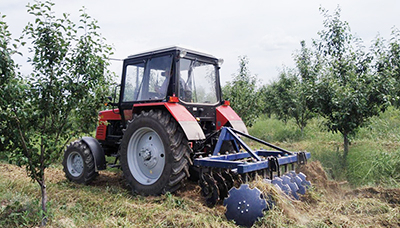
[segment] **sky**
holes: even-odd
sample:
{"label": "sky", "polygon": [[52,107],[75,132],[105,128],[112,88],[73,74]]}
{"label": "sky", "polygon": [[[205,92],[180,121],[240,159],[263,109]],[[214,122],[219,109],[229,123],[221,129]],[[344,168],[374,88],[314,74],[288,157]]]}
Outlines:
{"label": "sky", "polygon": [[[186,47],[211,54],[224,60],[221,70],[221,78],[222,84],[232,80],[239,67],[238,56],[246,56],[249,60],[249,69],[252,75],[257,75],[262,84],[267,84],[277,79],[280,72],[284,66],[294,67],[293,54],[300,49],[300,41],[305,40],[309,48],[313,39],[318,39],[318,31],[323,29],[323,18],[318,8],[323,7],[332,13],[339,5],[341,9],[341,19],[349,23],[352,33],[359,37],[363,40],[366,47],[370,47],[370,43],[378,34],[386,39],[390,39],[391,30],[394,26],[400,29],[400,0],[333,0],[329,1],[315,0],[286,0],[282,1],[260,0],[203,0],[199,1],[183,0],[128,0],[52,0],[55,4],[53,10],[59,17],[63,13],[68,13],[73,21],[78,23],[81,8],[85,5],[86,13],[98,20],[101,34],[114,49],[113,59],[124,59],[129,55],[164,47],[176,45]],[[18,38],[29,21],[33,21],[34,17],[28,14],[26,5],[33,0],[0,0],[0,13],[7,16],[4,20],[8,25],[14,38]],[[21,50],[23,57],[16,57],[16,61],[20,64],[22,73],[29,73],[30,69],[26,59],[29,55],[28,50]],[[122,62],[113,60],[109,69],[120,76],[122,70]]]}

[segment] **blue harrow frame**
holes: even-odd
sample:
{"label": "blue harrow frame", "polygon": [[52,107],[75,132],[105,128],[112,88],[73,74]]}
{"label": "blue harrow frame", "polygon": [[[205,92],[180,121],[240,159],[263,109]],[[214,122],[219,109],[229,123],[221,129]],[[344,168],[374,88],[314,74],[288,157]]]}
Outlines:
{"label": "blue harrow frame", "polygon": [[[270,172],[271,179],[273,172],[277,172],[280,177],[280,169],[283,165],[287,173],[287,166],[292,164],[292,169],[294,169],[294,164],[305,164],[306,162],[312,155],[308,152],[291,152],[276,146],[257,138],[243,133],[228,127],[224,127],[220,129],[220,134],[212,155],[208,157],[202,157],[194,159],[194,165],[204,168],[216,168],[229,169],[238,173],[239,175],[261,170]],[[261,149],[253,151],[238,135],[248,138],[266,146],[273,148],[275,151]],[[224,141],[231,141],[235,150],[235,154],[231,152],[223,155],[220,154],[225,151],[221,151],[222,145]],[[244,151],[240,151],[240,147],[244,149]]]}

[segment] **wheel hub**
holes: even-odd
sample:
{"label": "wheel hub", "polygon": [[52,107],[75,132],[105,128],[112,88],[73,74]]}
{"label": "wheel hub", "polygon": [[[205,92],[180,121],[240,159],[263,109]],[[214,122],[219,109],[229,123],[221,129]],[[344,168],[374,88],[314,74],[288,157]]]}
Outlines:
{"label": "wheel hub", "polygon": [[67,161],[67,167],[69,171],[72,176],[77,177],[81,175],[83,171],[84,167],[83,160],[81,156],[78,152],[71,152],[73,153],[69,154]]}
{"label": "wheel hub", "polygon": [[131,172],[135,179],[140,183],[144,185],[150,185],[156,182],[160,177],[163,172],[165,164],[165,151],[163,143],[159,135],[152,129],[148,127],[144,127],[135,131],[135,132],[131,137],[128,146],[128,150],[127,154],[128,164]]}
{"label": "wheel hub", "polygon": [[143,164],[149,169],[150,169],[154,168],[157,164],[157,157],[152,155],[153,154],[151,150],[143,148],[142,149],[140,153],[139,152],[139,157],[143,158],[142,159]]}

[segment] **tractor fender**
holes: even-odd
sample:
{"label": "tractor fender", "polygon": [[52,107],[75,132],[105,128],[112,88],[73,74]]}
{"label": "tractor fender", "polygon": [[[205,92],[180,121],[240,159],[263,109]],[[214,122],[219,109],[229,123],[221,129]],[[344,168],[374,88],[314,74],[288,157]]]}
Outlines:
{"label": "tractor fender", "polygon": [[229,106],[225,105],[222,105],[216,108],[217,130],[219,130],[224,126],[225,126],[229,123],[232,127],[232,128],[245,134],[249,134],[247,128],[242,120],[233,109]]}
{"label": "tractor fender", "polygon": [[183,106],[177,103],[164,103],[165,106],[171,114],[179,124],[183,130],[189,141],[190,140],[203,140],[206,138],[203,131],[200,126],[198,122],[188,110]]}
{"label": "tractor fender", "polygon": [[139,112],[139,111],[144,109],[153,108],[156,106],[164,106],[173,117],[178,123],[184,132],[186,136],[189,141],[194,140],[203,140],[206,138],[203,131],[200,126],[198,122],[188,110],[183,106],[177,103],[164,102],[154,103],[134,104],[133,113]]}
{"label": "tractor fender", "polygon": [[105,154],[103,149],[99,142],[94,138],[85,136],[87,137],[82,137],[81,139],[89,148],[91,152],[94,159],[95,167],[95,171],[102,170],[106,169],[106,165]]}

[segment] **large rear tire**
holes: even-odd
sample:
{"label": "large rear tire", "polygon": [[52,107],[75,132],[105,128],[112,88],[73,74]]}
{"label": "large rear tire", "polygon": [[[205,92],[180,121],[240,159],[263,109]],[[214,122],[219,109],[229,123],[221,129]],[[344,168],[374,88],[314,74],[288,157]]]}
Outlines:
{"label": "large rear tire", "polygon": [[160,110],[151,110],[147,112],[143,111],[138,115],[136,114],[132,120],[128,122],[121,144],[120,157],[121,167],[128,184],[132,188],[133,192],[143,195],[158,195],[167,192],[173,192],[181,187],[185,179],[189,176],[190,154],[190,149],[185,135],[173,117],[167,112]]}
{"label": "large rear tire", "polygon": [[81,184],[88,184],[95,179],[98,175],[95,169],[95,164],[93,155],[89,148],[85,143],[80,140],[77,140],[68,145],[66,149],[64,154],[64,158],[62,163],[64,168],[63,169],[67,178],[71,181]]}

